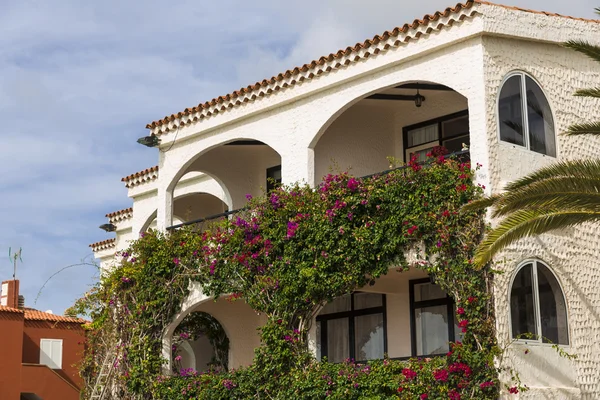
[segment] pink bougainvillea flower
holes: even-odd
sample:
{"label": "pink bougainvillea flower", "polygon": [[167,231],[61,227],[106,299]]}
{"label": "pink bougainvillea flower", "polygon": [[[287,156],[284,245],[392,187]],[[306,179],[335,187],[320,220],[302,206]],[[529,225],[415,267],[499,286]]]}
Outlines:
{"label": "pink bougainvillea flower", "polygon": [[520,391],[516,388],[518,387],[510,387],[508,390],[510,394],[518,394],[519,392]]}
{"label": "pink bougainvillea flower", "polygon": [[402,369],[402,373],[406,379],[411,380],[417,377],[417,373],[411,369],[407,368]]}
{"label": "pink bougainvillea flower", "polygon": [[433,375],[436,380],[438,381],[445,382],[448,380],[449,374],[447,370],[443,369],[441,370],[434,371]]}
{"label": "pink bougainvillea flower", "polygon": [[465,314],[465,311],[463,307],[458,307],[456,311],[458,315],[462,315]]}

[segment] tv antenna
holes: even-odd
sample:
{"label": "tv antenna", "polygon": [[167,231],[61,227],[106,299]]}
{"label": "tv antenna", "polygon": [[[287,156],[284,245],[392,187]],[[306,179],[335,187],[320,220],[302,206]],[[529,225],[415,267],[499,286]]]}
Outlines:
{"label": "tv antenna", "polygon": [[13,280],[16,280],[16,278],[17,262],[19,261],[23,262],[22,257],[21,259],[22,252],[22,248],[21,248],[13,253],[11,247],[9,247],[9,258],[10,260],[13,264]]}

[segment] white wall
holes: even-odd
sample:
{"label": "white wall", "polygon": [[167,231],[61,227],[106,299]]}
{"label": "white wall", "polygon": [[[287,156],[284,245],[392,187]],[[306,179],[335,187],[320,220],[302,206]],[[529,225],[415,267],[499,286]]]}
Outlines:
{"label": "white wall", "polygon": [[[598,285],[600,274],[600,231],[597,225],[586,224],[576,228],[519,241],[497,257],[497,267],[505,273],[496,278],[495,285],[497,325],[499,337],[504,344],[509,340],[509,280],[518,264],[524,259],[536,257],[545,261],[556,274],[564,290],[568,307],[570,335],[570,345],[564,349],[576,354],[579,358],[573,362],[557,356],[556,351],[548,346],[529,346],[530,352],[525,356],[523,347],[515,346],[507,362],[515,366],[526,384],[532,388],[528,398],[576,398],[580,396],[594,398],[600,397],[600,342],[597,337],[600,330],[600,292]],[[499,143],[497,132],[496,101],[500,82],[510,72],[516,69],[529,73],[540,83],[552,108],[557,132],[564,132],[569,124],[600,119],[600,114],[597,101],[571,96],[577,88],[600,86],[600,66],[583,56],[556,45],[528,42],[516,42],[505,39],[485,37],[484,42],[485,49],[486,105],[488,125],[487,140],[490,150],[490,172],[492,190],[497,193],[507,183],[555,161],[551,158],[504,143]],[[557,149],[559,160],[596,157],[600,154],[600,139],[558,136]]]}

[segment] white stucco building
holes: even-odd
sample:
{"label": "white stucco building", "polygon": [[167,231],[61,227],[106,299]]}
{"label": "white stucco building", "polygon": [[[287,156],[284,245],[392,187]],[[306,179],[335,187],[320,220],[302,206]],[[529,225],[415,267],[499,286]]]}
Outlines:
{"label": "white stucco building", "polygon": [[[568,39],[582,39],[600,45],[600,22],[491,4],[483,1],[470,1],[436,13],[286,72],[148,124],[149,134],[158,138],[158,165],[123,178],[133,207],[106,215],[116,229],[116,238],[90,245],[105,268],[111,265],[114,254],[151,226],[159,229],[244,207],[247,193],[260,197],[269,176],[287,183],[302,181],[314,185],[333,167],[360,176],[388,169],[387,155],[405,159],[440,144],[455,152],[468,143],[471,161],[483,165],[476,178],[488,194],[500,192],[506,183],[556,161],[599,156],[600,141],[592,138],[570,138],[560,135],[570,124],[600,119],[597,101],[573,96],[575,89],[600,86],[600,65],[560,45]],[[588,225],[521,241],[496,258],[497,267],[505,272],[494,281],[498,337],[503,344],[521,332],[542,333],[579,357],[573,361],[559,357],[549,344],[540,342],[514,343],[505,362],[515,367],[531,390],[520,398],[600,398],[600,245],[598,226]],[[384,276],[365,293],[358,293],[327,306],[317,319],[312,334],[314,351],[335,360],[346,358],[404,357],[442,353],[455,336],[450,301],[419,271]],[[229,367],[249,364],[260,338],[253,333],[263,320],[242,302],[213,301],[195,289],[165,336],[166,349],[175,326],[191,311],[206,311],[219,320],[230,339]],[[192,342],[186,364],[201,369],[198,360],[207,346]],[[364,338],[360,331],[368,332],[378,326],[375,334]],[[424,98],[419,108],[414,100],[418,92]]]}

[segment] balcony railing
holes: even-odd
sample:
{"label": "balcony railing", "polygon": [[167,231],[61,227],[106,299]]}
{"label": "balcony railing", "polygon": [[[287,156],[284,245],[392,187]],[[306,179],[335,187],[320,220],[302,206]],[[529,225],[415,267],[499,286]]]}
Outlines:
{"label": "balcony railing", "polygon": [[[167,227],[167,230],[175,230],[187,226],[200,224],[206,222],[212,221],[221,218],[236,214],[243,211],[248,208],[244,207],[205,217],[181,223],[173,226]],[[364,179],[372,177],[378,175],[384,175],[390,173],[394,171],[406,169],[410,165],[404,165],[399,167],[390,169],[375,173],[359,177],[359,179]],[[449,158],[456,158],[460,160],[469,160],[469,150],[460,151],[448,154],[444,157]],[[426,162],[418,163],[425,166],[431,162]]]}

